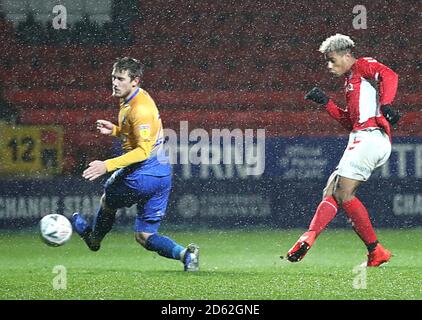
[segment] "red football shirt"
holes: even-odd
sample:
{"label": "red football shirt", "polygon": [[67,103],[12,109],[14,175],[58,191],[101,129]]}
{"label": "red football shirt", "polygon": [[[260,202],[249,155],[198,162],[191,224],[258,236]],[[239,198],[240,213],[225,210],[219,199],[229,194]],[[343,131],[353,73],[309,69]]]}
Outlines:
{"label": "red football shirt", "polygon": [[[326,106],[326,108],[330,115],[341,123],[346,128],[350,130],[359,130],[371,127],[379,127],[384,129],[391,138],[391,130],[387,121],[380,112],[379,106],[392,103],[396,94],[398,85],[398,75],[386,66],[372,58],[365,57],[356,60],[350,71],[345,74],[345,93],[347,106],[345,110],[338,107],[331,99]],[[378,81],[378,94],[374,85],[370,81]]]}

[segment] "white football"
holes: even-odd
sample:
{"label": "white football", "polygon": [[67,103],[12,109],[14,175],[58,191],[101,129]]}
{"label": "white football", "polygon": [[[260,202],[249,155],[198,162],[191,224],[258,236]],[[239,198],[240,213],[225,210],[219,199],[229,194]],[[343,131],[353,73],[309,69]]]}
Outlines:
{"label": "white football", "polygon": [[64,244],[71,238],[72,232],[72,227],[70,222],[64,215],[58,214],[48,214],[41,219],[40,224],[41,239],[48,245],[53,246],[60,246]]}

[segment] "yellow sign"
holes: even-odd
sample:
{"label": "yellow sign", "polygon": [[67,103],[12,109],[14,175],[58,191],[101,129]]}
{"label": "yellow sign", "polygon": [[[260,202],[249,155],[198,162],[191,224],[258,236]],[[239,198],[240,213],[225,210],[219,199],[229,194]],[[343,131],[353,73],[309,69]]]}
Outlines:
{"label": "yellow sign", "polygon": [[0,173],[31,177],[35,176],[39,177],[47,175],[57,174],[62,172],[63,156],[63,131],[62,127],[56,126],[31,126],[21,125],[11,126],[13,125],[0,124]]}

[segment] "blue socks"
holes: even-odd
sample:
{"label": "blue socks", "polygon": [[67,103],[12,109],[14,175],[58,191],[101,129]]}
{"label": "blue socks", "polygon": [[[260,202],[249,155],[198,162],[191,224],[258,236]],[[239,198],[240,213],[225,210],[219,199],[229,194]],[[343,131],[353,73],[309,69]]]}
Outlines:
{"label": "blue socks", "polygon": [[185,249],[181,246],[168,237],[160,235],[156,233],[150,236],[149,236],[144,247],[148,250],[157,252],[160,255],[172,259],[180,260],[181,256],[181,252]]}
{"label": "blue socks", "polygon": [[91,240],[94,242],[99,244],[103,239],[107,233],[111,230],[115,220],[115,216],[116,212],[112,213],[104,213],[101,207],[102,206],[100,206],[94,219],[92,229],[91,236]]}
{"label": "blue socks", "polygon": [[[162,236],[156,233],[154,233],[146,239],[145,248],[148,250],[156,252],[160,255],[167,258],[179,260],[181,259],[181,253],[185,248],[166,236]],[[92,230],[90,238],[93,243],[98,244],[102,241],[106,234],[111,230],[115,220],[115,213],[104,213],[101,207],[98,210],[93,222]]]}

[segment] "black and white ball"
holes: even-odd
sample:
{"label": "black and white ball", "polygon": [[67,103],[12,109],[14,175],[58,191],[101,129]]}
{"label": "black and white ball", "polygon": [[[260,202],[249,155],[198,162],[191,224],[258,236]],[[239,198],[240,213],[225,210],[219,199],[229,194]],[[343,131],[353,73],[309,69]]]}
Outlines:
{"label": "black and white ball", "polygon": [[72,232],[72,227],[70,222],[64,215],[58,214],[48,214],[41,219],[40,224],[41,239],[48,245],[51,246],[60,246],[66,243],[71,238]]}

